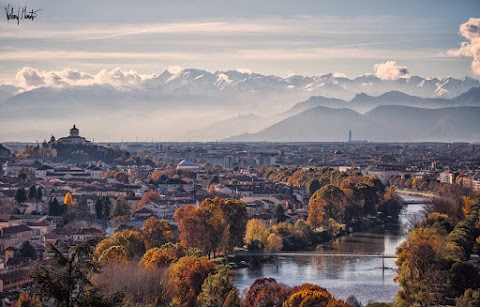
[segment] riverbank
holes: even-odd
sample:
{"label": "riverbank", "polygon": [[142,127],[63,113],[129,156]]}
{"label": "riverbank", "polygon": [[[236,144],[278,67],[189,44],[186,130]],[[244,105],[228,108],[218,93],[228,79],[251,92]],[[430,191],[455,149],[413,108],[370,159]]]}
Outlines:
{"label": "riverbank", "polygon": [[[254,265],[248,267],[236,269],[232,272],[235,286],[241,291],[247,289],[256,278],[271,277],[290,286],[294,286],[307,282],[325,287],[338,298],[345,299],[350,295],[355,295],[364,305],[370,301],[385,302],[393,301],[399,288],[394,279],[396,275],[396,269],[395,258],[387,258],[373,257],[368,255],[395,255],[397,247],[405,240],[406,227],[408,219],[412,214],[421,214],[423,206],[420,204],[406,205],[405,210],[401,213],[398,220],[395,219],[385,225],[351,233],[343,236],[334,238],[330,243],[318,245],[314,251],[301,251],[293,253],[282,253],[276,257],[271,256],[271,261],[263,262],[259,261]],[[251,259],[244,259],[244,265]],[[420,200],[419,196],[412,197]]]}
{"label": "riverbank", "polygon": [[429,198],[433,198],[438,196],[430,192],[422,192],[410,190],[402,189],[396,189],[396,192],[399,194],[414,196],[419,196]]}

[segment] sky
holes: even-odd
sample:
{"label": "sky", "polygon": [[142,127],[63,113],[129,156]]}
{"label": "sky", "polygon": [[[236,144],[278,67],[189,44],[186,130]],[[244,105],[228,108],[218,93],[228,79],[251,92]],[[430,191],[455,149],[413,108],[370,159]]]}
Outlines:
{"label": "sky", "polygon": [[[480,27],[469,27],[470,36],[459,28],[471,19],[480,17],[480,1],[411,0],[397,1],[374,0],[296,1],[272,0],[257,1],[183,0],[132,1],[114,0],[97,1],[34,0],[0,0],[0,82],[16,84],[17,72],[26,67],[44,71],[59,71],[67,68],[95,74],[101,70],[118,68],[137,71],[142,74],[158,74],[166,69],[197,68],[211,71],[237,69],[249,70],[269,75],[287,76],[297,74],[310,76],[330,72],[339,72],[351,77],[376,72],[382,64],[395,62],[396,69],[424,77],[480,77],[473,72],[479,61],[479,46]],[[41,9],[34,20],[7,21],[5,8],[25,7],[27,11]]]}

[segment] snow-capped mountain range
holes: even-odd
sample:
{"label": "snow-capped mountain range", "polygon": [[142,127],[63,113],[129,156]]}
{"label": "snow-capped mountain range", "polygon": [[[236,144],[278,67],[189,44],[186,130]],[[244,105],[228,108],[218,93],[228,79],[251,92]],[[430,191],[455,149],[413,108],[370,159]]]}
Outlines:
{"label": "snow-capped mountain range", "polygon": [[[253,133],[282,120],[314,107],[347,108],[363,113],[381,105],[402,105],[414,107],[435,108],[466,106],[478,106],[480,102],[480,81],[469,77],[458,79],[449,77],[441,79],[414,76],[392,80],[383,80],[373,75],[365,75],[350,79],[340,74],[326,74],[309,77],[296,75],[287,78],[232,70],[212,73],[204,70],[186,69],[175,72],[167,70],[158,75],[139,75],[134,72],[121,70],[103,71],[96,75],[67,70],[60,72],[40,72],[31,70],[21,78],[26,86],[0,85],[0,140],[22,140],[43,139],[51,134],[62,135],[63,128],[75,123],[84,128],[85,133],[102,140],[134,139],[138,136],[170,141],[197,140],[205,141],[222,139],[248,132]],[[236,116],[239,114],[249,114],[249,116]]]}

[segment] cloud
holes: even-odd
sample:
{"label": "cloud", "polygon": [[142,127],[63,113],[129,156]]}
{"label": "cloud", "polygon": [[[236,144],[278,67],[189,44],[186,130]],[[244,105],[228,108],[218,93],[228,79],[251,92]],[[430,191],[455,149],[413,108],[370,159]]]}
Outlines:
{"label": "cloud", "polygon": [[471,65],[472,72],[476,75],[480,75],[480,18],[470,18],[467,22],[460,25],[459,31],[462,36],[466,38],[467,41],[460,44],[460,48],[451,50],[447,53],[452,56],[465,57],[472,57],[473,59]]}
{"label": "cloud", "polygon": [[345,74],[340,72],[335,72],[337,73],[333,73],[333,77],[338,78],[347,78],[349,77]]}
{"label": "cloud", "polygon": [[169,67],[168,65],[167,71],[172,74],[177,74],[181,72],[184,68],[182,66],[174,65],[170,65]]}
{"label": "cloud", "polygon": [[17,72],[14,84],[27,90],[43,86],[57,87],[72,86],[88,86],[97,84],[104,85],[110,85],[117,88],[130,88],[139,87],[142,83],[144,81],[152,78],[152,75],[142,75],[133,70],[124,70],[117,68],[110,70],[103,69],[96,74],[91,74],[73,69],[67,68],[61,71],[41,71],[37,69],[29,67],[23,67]]}
{"label": "cloud", "polygon": [[235,70],[241,73],[245,73],[249,74],[253,73],[253,70],[249,68],[238,68]]}
{"label": "cloud", "polygon": [[405,66],[401,66],[396,63],[396,61],[387,61],[387,62],[374,65],[374,72],[375,76],[383,80],[396,80],[402,77],[407,77],[409,73],[407,67]]}

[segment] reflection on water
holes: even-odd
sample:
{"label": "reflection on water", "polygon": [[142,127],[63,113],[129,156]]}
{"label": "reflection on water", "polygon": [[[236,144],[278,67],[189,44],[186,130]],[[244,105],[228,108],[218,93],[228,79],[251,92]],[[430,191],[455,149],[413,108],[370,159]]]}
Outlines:
{"label": "reflection on water", "polygon": [[[319,247],[313,252],[302,252],[302,256],[293,256],[277,257],[273,262],[265,263],[255,267],[241,269],[234,271],[234,283],[241,290],[246,290],[255,279],[265,277],[274,277],[277,281],[293,286],[308,282],[325,287],[336,297],[345,299],[352,294],[363,303],[370,301],[392,301],[399,287],[393,280],[396,275],[395,258],[383,258],[385,270],[382,270],[382,258],[378,258],[362,256],[315,256],[309,254],[316,253],[370,255],[395,255],[396,248],[405,240],[406,229],[409,216],[421,213],[423,205],[409,205],[403,210],[398,222],[364,232],[355,233],[339,238],[328,244]],[[406,200],[413,199],[419,200],[423,198],[408,196],[404,196]]]}

